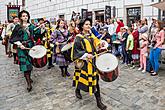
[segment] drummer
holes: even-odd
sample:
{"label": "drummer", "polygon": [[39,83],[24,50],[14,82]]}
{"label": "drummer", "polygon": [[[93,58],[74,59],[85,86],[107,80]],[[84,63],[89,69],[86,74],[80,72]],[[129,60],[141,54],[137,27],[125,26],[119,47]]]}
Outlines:
{"label": "drummer", "polygon": [[76,37],[72,48],[71,57],[74,62],[74,60],[78,61],[82,60],[84,63],[85,64],[81,67],[83,68],[75,68],[75,71],[73,79],[73,86],[76,87],[75,94],[77,98],[82,99],[82,94],[81,96],[80,90],[82,90],[89,93],[91,96],[94,92],[96,99],[98,108],[99,108],[102,110],[106,110],[107,107],[102,103],[100,93],[99,80],[99,76],[97,70],[96,72],[96,68],[93,67],[92,64],[95,64],[95,58],[93,58],[93,55],[96,54],[96,47],[99,46],[100,42],[100,41],[97,37],[90,33],[91,26],[92,22],[91,19],[87,18],[85,20],[81,20],[79,26],[79,28],[81,32]]}
{"label": "drummer", "polygon": [[48,65],[48,67],[46,68],[51,69],[53,67],[54,67],[52,59],[53,52],[53,48],[54,46],[50,41],[50,39],[53,29],[51,26],[49,21],[47,19],[45,22],[45,27],[46,31],[45,35],[43,39],[43,43],[45,47],[47,50]]}
{"label": "drummer", "polygon": [[32,60],[30,56],[28,54],[29,51],[25,48],[32,48],[34,45],[33,38],[31,37],[34,37],[34,30],[35,26],[31,24],[30,23],[29,21],[30,17],[30,13],[24,10],[20,12],[18,18],[19,16],[20,22],[20,26],[19,24],[15,26],[15,27],[11,36],[10,42],[18,45],[17,49],[20,68],[20,72],[21,70],[24,74],[24,76],[26,80],[27,84],[27,89],[29,93],[32,89],[32,87],[31,83],[33,82],[31,78],[31,72],[33,68],[32,65]]}
{"label": "drummer", "polygon": [[112,40],[110,34],[109,34],[107,29],[105,29],[107,28],[103,29],[103,33],[101,39],[107,41],[107,42],[109,45],[108,44],[108,49],[112,49]]}
{"label": "drummer", "polygon": [[45,24],[44,23],[44,19],[43,18],[39,18],[38,21],[37,27],[38,27],[40,28],[36,28],[38,32],[37,33],[34,38],[35,42],[36,40],[36,45],[39,45],[43,44],[42,40],[45,35],[46,31]]}
{"label": "drummer", "polygon": [[69,76],[70,76],[70,75],[67,69],[69,64],[69,63],[65,58],[63,54],[62,55],[61,50],[64,44],[62,44],[66,41],[67,41],[68,36],[66,35],[68,35],[68,31],[65,27],[64,20],[60,19],[57,21],[57,26],[54,32],[52,32],[50,40],[55,46],[54,48],[55,60],[56,64],[59,65],[60,70],[61,68],[61,73],[62,77]]}
{"label": "drummer", "polygon": [[71,21],[68,28],[68,32],[69,42],[68,40],[69,43],[73,42],[76,36],[79,32],[79,31],[76,27],[76,25],[74,21]]}

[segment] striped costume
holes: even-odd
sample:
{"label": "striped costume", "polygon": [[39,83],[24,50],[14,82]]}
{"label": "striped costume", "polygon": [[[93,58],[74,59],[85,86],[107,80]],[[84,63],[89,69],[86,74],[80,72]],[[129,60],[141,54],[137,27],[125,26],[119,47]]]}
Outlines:
{"label": "striped costume", "polygon": [[[53,51],[53,47],[51,47],[50,39],[51,37],[50,31],[52,31],[53,33],[54,29],[52,27],[51,29],[46,27],[47,28],[47,32],[45,34],[45,41],[44,45],[47,50],[47,56],[48,58],[52,57]],[[53,45],[53,44],[52,43],[52,45]]]}
{"label": "striped costume", "polygon": [[[73,80],[73,86],[76,86],[76,88],[84,91],[89,93],[91,95],[96,92],[96,86],[99,79],[98,73],[96,69],[96,68],[93,67],[92,64],[95,64],[95,58],[91,59],[90,58],[90,62],[83,60],[84,64],[82,68],[81,69],[75,68],[75,70]],[[78,34],[75,39],[71,54],[72,60],[80,60],[78,59],[86,53],[89,53],[95,55],[96,53],[96,47],[100,44],[100,40],[92,34],[88,36],[83,36],[80,34]]]}

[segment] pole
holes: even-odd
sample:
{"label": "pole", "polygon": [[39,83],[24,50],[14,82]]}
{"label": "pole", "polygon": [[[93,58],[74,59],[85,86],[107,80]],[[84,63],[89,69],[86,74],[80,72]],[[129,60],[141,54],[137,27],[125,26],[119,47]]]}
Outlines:
{"label": "pole", "polygon": [[18,7],[18,0],[16,0],[16,4]]}
{"label": "pole", "polygon": [[25,0],[22,0],[22,10],[26,9],[25,8]]}

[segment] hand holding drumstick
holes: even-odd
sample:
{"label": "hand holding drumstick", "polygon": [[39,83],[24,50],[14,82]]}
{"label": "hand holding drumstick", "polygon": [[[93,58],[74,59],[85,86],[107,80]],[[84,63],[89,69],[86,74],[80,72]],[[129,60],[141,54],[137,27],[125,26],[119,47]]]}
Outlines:
{"label": "hand holding drumstick", "polygon": [[35,51],[35,49],[25,47],[24,45],[20,45],[19,47],[23,50],[31,50]]}

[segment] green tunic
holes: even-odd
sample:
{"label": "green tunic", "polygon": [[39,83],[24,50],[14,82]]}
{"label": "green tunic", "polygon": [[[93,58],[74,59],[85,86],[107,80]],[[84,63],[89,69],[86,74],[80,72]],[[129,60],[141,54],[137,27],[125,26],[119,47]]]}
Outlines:
{"label": "green tunic", "polygon": [[[20,71],[24,72],[27,71],[31,71],[33,68],[32,63],[32,59],[29,55],[29,53],[28,55],[29,50],[23,50],[19,48],[17,48],[18,52],[18,57],[20,64],[19,63],[20,67]],[[32,48],[34,45],[34,43],[32,39],[34,36],[34,31],[33,31],[35,27],[35,26],[31,24],[29,25],[27,30],[23,29],[20,29],[18,35],[19,33],[19,35],[22,39],[22,41],[21,41],[24,46],[28,48]]]}

